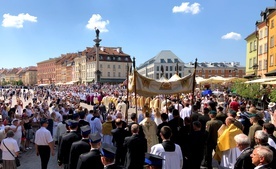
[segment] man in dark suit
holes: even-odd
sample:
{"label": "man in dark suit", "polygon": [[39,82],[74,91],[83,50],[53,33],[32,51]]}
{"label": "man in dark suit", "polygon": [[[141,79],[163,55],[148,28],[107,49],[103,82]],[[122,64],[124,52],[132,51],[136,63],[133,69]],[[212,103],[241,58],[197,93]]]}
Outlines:
{"label": "man in dark suit", "polygon": [[79,114],[79,118],[80,118],[78,126],[78,130],[77,131],[80,135],[81,133],[81,128],[82,126],[86,126],[86,125],[90,126],[90,123],[85,120],[85,117],[86,115],[84,111],[81,111]]}
{"label": "man in dark suit", "polygon": [[[101,147],[101,161],[104,166],[104,169],[125,169],[125,167],[118,165],[114,163],[115,158],[116,147],[113,146],[109,144],[103,143]],[[92,168],[94,169],[94,167]]]}
{"label": "man in dark suit", "polygon": [[[126,129],[125,128],[127,127],[127,123],[126,122],[122,120],[122,116],[123,117],[121,112],[118,112],[116,115],[116,119],[121,119],[122,123],[122,128]],[[114,119],[112,122],[112,125],[113,129],[116,129],[117,127],[115,123],[116,123]]]}
{"label": "man in dark suit", "polygon": [[69,158],[71,147],[73,142],[78,141],[81,139],[81,136],[77,133],[78,123],[77,121],[69,119],[69,120],[66,121],[67,125],[69,126],[70,132],[65,134],[62,136],[59,148],[58,157],[58,164],[60,167],[63,163],[64,165],[64,169],[68,169],[69,167]]}
{"label": "man in dark suit", "polygon": [[[131,126],[134,124],[138,124],[137,121],[137,114],[136,113],[132,113],[130,117],[131,117],[132,122],[130,122],[127,126],[128,136],[131,136],[132,134],[131,130]],[[138,133],[141,137],[145,137],[145,135],[143,131],[142,126],[139,125],[139,133]]]}
{"label": "man in dark suit", "polygon": [[89,152],[91,147],[89,143],[89,137],[88,137],[91,131],[91,129],[89,125],[86,125],[81,127],[81,131],[82,139],[73,143],[71,147],[69,159],[69,163],[70,169],[76,169],[79,157],[81,154]]}
{"label": "man in dark suit", "polygon": [[257,169],[273,169],[269,167],[269,164],[272,162],[273,158],[273,152],[266,146],[257,146],[253,151],[251,155],[252,161],[253,164],[257,167],[259,168]]}
{"label": "man in dark suit", "polygon": [[125,150],[123,146],[124,140],[126,136],[127,138],[128,132],[123,127],[123,123],[121,119],[119,118],[118,117],[115,121],[115,123],[117,127],[116,129],[111,130],[111,132],[113,136],[113,140],[112,140],[117,149],[115,159],[116,159],[115,162],[117,165],[124,165],[125,155]]}
{"label": "man in dark suit", "polygon": [[103,169],[104,166],[103,165],[101,161],[101,154],[100,150],[101,142],[101,135],[98,133],[94,133],[89,135],[89,140],[91,148],[91,150],[87,153],[82,154],[80,155],[78,160],[77,169],[91,169],[89,168],[98,169]]}
{"label": "man in dark suit", "polygon": [[243,134],[239,134],[235,136],[234,139],[236,143],[237,147],[241,152],[240,156],[238,157],[234,166],[234,169],[254,169],[255,166],[253,165],[252,160],[250,156],[252,154],[253,150],[250,146],[250,140],[247,135]]}
{"label": "man in dark suit", "polygon": [[255,132],[255,136],[254,136],[256,144],[261,146],[265,146],[269,148],[272,152],[273,155],[272,156],[273,160],[272,161],[269,165],[270,167],[274,169],[275,167],[276,169],[276,149],[268,144],[268,139],[269,137],[267,133],[261,130],[259,130]]}
{"label": "man in dark suit", "polygon": [[181,144],[180,143],[181,138],[179,133],[180,130],[183,126],[183,120],[179,115],[179,111],[176,109],[174,109],[173,112],[173,119],[168,122],[169,126],[171,129],[172,133],[172,137],[169,139],[173,142],[177,144]]}
{"label": "man in dark suit", "polygon": [[164,113],[162,113],[161,116],[162,123],[157,126],[157,134],[159,142],[160,143],[162,143],[162,139],[160,135],[161,128],[164,126],[169,126],[169,123],[167,122],[168,118],[168,114]]}
{"label": "man in dark suit", "polygon": [[145,152],[147,152],[147,140],[143,137],[139,136],[138,131],[139,133],[139,125],[137,124],[133,124],[131,127],[132,136],[128,137],[125,138],[124,144],[124,148],[125,148],[127,152],[125,160],[126,160],[125,165],[127,169],[143,169],[145,156]]}

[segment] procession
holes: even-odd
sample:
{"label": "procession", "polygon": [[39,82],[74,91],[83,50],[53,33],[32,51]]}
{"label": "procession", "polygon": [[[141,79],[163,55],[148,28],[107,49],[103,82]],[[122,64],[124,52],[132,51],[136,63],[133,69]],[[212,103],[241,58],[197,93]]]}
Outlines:
{"label": "procession", "polygon": [[[195,88],[192,74],[182,78],[174,76],[174,80],[165,80],[156,82],[140,79],[146,86],[139,88],[139,77],[129,76],[127,84],[123,84],[61,85],[36,86],[32,88],[25,88],[17,86],[11,86],[1,89],[1,140],[22,160],[26,152],[35,148],[36,158],[41,160],[41,168],[46,169],[51,156],[56,156],[56,168],[72,169],[101,168],[108,167],[136,169],[149,168],[162,168],[166,169],[173,168],[185,169],[216,168],[254,168],[260,161],[255,162],[254,155],[262,153],[265,165],[275,168],[275,155],[276,149],[275,128],[275,103],[270,102],[267,107],[259,110],[254,103],[226,90],[219,93],[212,89],[210,82],[201,82],[203,90]],[[194,89],[193,93],[178,93],[177,88],[173,87],[176,91],[170,90],[172,94],[165,90],[165,94],[157,94],[139,91],[149,89],[153,93],[158,83],[162,87],[157,87],[160,93],[164,93],[162,89],[172,86],[179,81],[186,81],[180,90],[187,91]],[[11,155],[1,143],[3,167],[11,166],[16,168],[14,161],[5,159]]]}

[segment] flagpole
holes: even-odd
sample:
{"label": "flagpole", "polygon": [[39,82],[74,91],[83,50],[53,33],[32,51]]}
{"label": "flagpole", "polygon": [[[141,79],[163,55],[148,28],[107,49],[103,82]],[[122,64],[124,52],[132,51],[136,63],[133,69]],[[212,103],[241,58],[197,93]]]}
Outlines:
{"label": "flagpole", "polygon": [[[178,77],[179,75],[179,70],[178,61],[176,64],[176,73]],[[177,108],[179,112],[179,93],[177,93],[177,99],[178,103]]]}
{"label": "flagpole", "polygon": [[137,111],[138,113],[137,106],[137,96],[136,81],[135,72],[136,74],[135,70],[136,72],[136,66],[135,57],[133,57],[133,71],[134,69],[133,73],[134,71],[133,76],[134,84],[135,98],[135,112],[137,116],[137,120],[138,118],[138,114]]}
{"label": "flagpole", "polygon": [[125,118],[127,125],[128,123],[128,117],[129,103],[129,97],[128,99],[129,93],[128,85],[129,79],[129,65],[127,62],[127,71],[126,76],[127,82],[126,89],[127,87],[126,101],[127,106],[126,104],[127,108],[125,114]]}
{"label": "flagpole", "polygon": [[197,57],[195,60],[194,69],[193,80],[192,93],[192,98],[191,102],[193,106],[195,101],[194,98],[195,100],[195,93],[194,95],[195,87],[195,83],[196,85],[195,79],[196,75],[197,61]]}

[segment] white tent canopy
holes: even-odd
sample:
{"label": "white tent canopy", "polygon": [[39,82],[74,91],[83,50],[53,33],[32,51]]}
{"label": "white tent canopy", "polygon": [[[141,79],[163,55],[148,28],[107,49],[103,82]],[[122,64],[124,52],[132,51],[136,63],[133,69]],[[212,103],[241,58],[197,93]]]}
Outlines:
{"label": "white tent canopy", "polygon": [[272,81],[276,80],[275,76],[274,78],[266,78],[258,79],[250,81],[244,82],[247,84],[256,83],[260,83]]}
{"label": "white tent canopy", "polygon": [[47,86],[51,84],[49,84],[40,84],[37,86]]}

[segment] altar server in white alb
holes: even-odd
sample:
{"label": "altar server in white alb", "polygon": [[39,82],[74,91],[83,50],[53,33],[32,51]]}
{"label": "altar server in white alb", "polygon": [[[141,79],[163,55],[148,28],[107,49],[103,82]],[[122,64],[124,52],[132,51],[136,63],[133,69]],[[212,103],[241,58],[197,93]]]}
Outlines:
{"label": "altar server in white alb", "polygon": [[160,135],[163,141],[162,143],[158,144],[155,145],[151,147],[151,154],[154,154],[160,156],[164,159],[162,163],[162,169],[181,169],[183,165],[183,159],[182,152],[180,146],[170,141],[170,138],[172,134],[171,129],[167,126],[165,126],[161,128]]}

